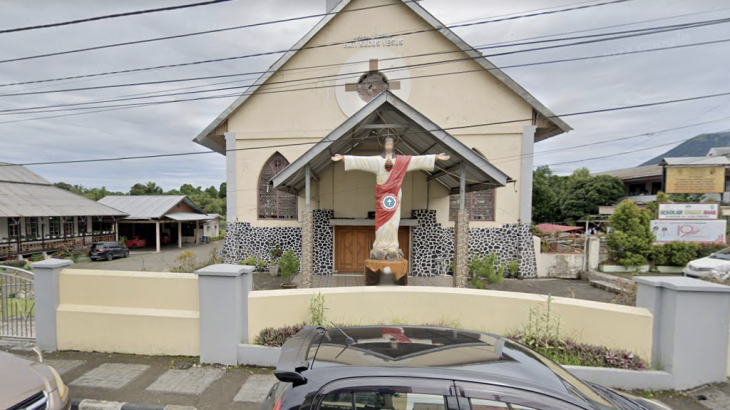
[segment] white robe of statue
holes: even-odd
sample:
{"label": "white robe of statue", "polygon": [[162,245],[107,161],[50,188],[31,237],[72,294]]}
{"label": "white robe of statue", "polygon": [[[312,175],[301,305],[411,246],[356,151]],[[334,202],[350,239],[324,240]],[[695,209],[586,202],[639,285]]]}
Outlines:
{"label": "white robe of statue", "polygon": [[[401,214],[401,205],[402,189],[398,193],[398,198],[399,202],[398,207],[389,220],[375,232],[375,240],[373,246],[373,250],[395,251],[399,250],[398,233]],[[379,156],[350,156],[346,155],[344,158],[345,171],[357,170],[372,173],[376,175],[376,184],[381,185],[387,181],[391,173],[385,169],[386,158]],[[424,155],[420,156],[412,156],[406,172],[420,170],[432,172],[435,167],[436,155]],[[394,167],[397,158],[392,160]]]}

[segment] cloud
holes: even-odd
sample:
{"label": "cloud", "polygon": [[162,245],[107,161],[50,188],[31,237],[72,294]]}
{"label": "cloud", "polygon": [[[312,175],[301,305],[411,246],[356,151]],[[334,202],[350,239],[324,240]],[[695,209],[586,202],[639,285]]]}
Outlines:
{"label": "cloud", "polygon": [[[730,46],[716,45],[579,62],[510,69],[505,71],[557,114],[690,96],[730,90],[726,68],[730,62]],[[191,140],[232,102],[232,98],[153,106],[52,119],[1,124],[6,121],[42,116],[0,115],[0,160],[21,163],[177,152],[209,152]],[[588,164],[595,171],[636,165],[672,147],[637,150],[727,128],[730,120],[689,129],[583,148],[576,146],[730,116],[729,98],[614,113],[565,118],[576,130],[539,144],[536,152],[560,151],[536,156],[536,164],[557,164],[613,153],[622,154],[609,159],[553,166],[560,173]],[[2,59],[205,30],[323,12],[326,0],[239,1],[213,6],[20,33],[2,35]],[[290,23],[0,65],[0,83],[22,81],[242,55],[289,48],[314,25],[315,19]],[[457,33],[473,46],[701,12],[709,13],[605,30],[610,31],[702,20],[730,15],[722,1],[641,0],[603,7],[459,29]],[[30,168],[51,180],[126,191],[136,182],[154,181],[166,189],[178,188],[182,183],[215,187],[225,180],[225,157],[212,153],[184,157],[80,164],[35,166]],[[492,58],[493,63],[504,65],[660,47],[723,38],[728,31],[724,24],[705,28],[581,46]],[[22,2],[1,2],[0,27],[16,27],[145,8],[150,4],[141,0],[120,2],[31,0]],[[265,70],[277,59],[277,55],[233,61],[59,83],[0,88],[0,93],[227,74]],[[540,1],[426,0],[421,4],[446,24],[574,4],[569,1]],[[86,101],[238,80],[237,86],[252,79],[233,78],[187,83],[69,93],[0,98],[0,110]],[[157,1],[155,7],[180,3],[176,1]]]}

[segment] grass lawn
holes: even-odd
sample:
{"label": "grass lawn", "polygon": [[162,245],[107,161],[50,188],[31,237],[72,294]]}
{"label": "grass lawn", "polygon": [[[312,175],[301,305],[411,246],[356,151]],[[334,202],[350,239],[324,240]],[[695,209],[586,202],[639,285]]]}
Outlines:
{"label": "grass lawn", "polygon": [[2,309],[6,309],[7,314],[9,318],[26,315],[26,317],[29,313],[34,311],[34,299],[26,299],[8,298],[4,306],[0,306],[0,314],[2,313]]}

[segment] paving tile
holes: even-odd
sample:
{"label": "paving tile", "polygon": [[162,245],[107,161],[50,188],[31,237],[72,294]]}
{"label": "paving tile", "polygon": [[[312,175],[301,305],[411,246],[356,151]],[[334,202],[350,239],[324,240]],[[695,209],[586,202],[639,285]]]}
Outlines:
{"label": "paving tile", "polygon": [[234,398],[234,401],[239,402],[248,402],[259,403],[263,402],[271,388],[275,384],[277,380],[274,375],[253,375],[248,378]]}
{"label": "paving tile", "polygon": [[136,364],[110,363],[105,363],[91,370],[69,384],[84,387],[93,387],[113,389],[119,389],[123,387],[147,370],[151,366]]}
{"label": "paving tile", "polygon": [[85,361],[81,360],[75,360],[53,359],[48,359],[43,362],[51,366],[62,376],[66,373],[85,363]]}
{"label": "paving tile", "polygon": [[730,410],[730,396],[713,386],[704,386],[690,392],[690,396],[695,397],[704,396],[705,400],[698,400],[702,405],[712,410]]}
{"label": "paving tile", "polygon": [[226,370],[208,367],[199,367],[184,370],[172,369],[167,371],[148,387],[147,390],[152,391],[199,395],[211,384],[224,375]]}

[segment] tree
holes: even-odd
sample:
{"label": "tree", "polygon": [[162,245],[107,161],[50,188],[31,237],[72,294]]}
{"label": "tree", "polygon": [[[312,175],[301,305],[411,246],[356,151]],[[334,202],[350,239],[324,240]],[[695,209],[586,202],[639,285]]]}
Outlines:
{"label": "tree", "polygon": [[163,195],[164,191],[161,187],[157,186],[155,182],[149,182],[145,185],[138,183],[132,186],[129,193],[131,195]]}
{"label": "tree", "polygon": [[554,174],[548,166],[540,166],[535,171],[533,177],[533,191],[532,214],[533,222],[539,223],[548,222],[557,222],[563,220],[560,205],[560,200],[562,196],[561,177]]}
{"label": "tree", "polygon": [[228,183],[224,182],[220,184],[219,191],[219,198],[225,199],[227,196],[227,184]]}
{"label": "tree", "polygon": [[632,200],[628,199],[619,204],[609,219],[610,226],[613,232],[608,238],[607,242],[611,259],[624,266],[637,266],[645,264],[652,251],[653,243],[655,239],[650,226],[651,216],[649,211],[639,208]]}
{"label": "tree", "polygon": [[561,201],[561,210],[564,217],[577,220],[587,215],[597,214],[599,206],[606,205],[613,203],[625,196],[625,189],[622,181],[618,178],[607,175],[589,176],[587,177],[582,173],[572,175],[570,184],[566,190],[564,197]]}

